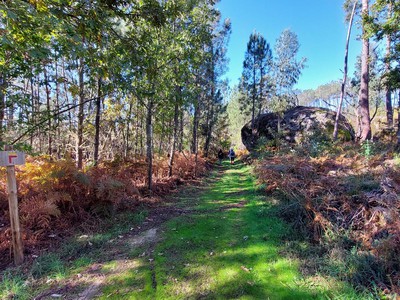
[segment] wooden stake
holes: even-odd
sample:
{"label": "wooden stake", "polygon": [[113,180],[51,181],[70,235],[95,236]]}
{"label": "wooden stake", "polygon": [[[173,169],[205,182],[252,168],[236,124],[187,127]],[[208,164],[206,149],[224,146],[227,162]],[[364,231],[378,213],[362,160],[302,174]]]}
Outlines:
{"label": "wooden stake", "polygon": [[[12,236],[12,243],[14,258],[15,265],[19,265],[22,264],[24,259],[23,248],[20,225],[18,207],[17,190],[15,170],[15,166],[7,166],[7,184],[9,205],[10,217]],[[7,147],[6,150],[12,150]]]}

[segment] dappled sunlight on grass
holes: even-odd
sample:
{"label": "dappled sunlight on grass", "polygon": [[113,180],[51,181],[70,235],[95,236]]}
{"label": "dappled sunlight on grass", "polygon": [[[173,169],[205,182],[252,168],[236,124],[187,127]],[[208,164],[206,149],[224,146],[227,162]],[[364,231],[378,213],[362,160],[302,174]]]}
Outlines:
{"label": "dappled sunlight on grass", "polygon": [[223,165],[226,170],[221,179],[214,178],[210,188],[196,195],[196,201],[190,202],[186,195],[184,201],[193,213],[172,219],[163,226],[164,238],[151,252],[150,256],[140,257],[141,248],[134,252],[140,264],[108,280],[103,292],[103,299],[250,299],[325,299],[338,294],[338,292],[314,286],[305,282],[298,270],[300,262],[293,258],[282,256],[283,245],[290,229],[270,212],[273,206],[266,203],[265,199],[254,191],[255,184],[248,166],[238,163],[233,166]]}
{"label": "dappled sunlight on grass", "polygon": [[[241,207],[235,208],[224,211],[208,211],[207,213],[177,218],[167,223],[164,242],[157,247],[154,253],[163,253],[155,256],[155,281],[157,285],[156,293],[158,299],[182,299],[203,297],[208,298],[239,298],[248,295],[252,295],[258,298],[266,298],[274,290],[273,286],[279,283],[271,278],[270,283],[262,282],[262,278],[271,277],[261,273],[267,273],[267,263],[275,258],[278,252],[274,243],[262,241],[262,232],[258,233],[247,227],[244,213],[245,205]],[[245,198],[251,198],[253,194],[252,182],[244,171],[238,168],[226,173],[222,180],[216,182],[211,190],[201,196],[201,204],[195,208],[200,209],[218,208],[224,205],[235,203]],[[296,273],[295,268],[291,271],[285,270],[284,275],[275,277],[288,282],[295,279],[286,274]],[[244,180],[240,180],[239,176],[244,176]]]}

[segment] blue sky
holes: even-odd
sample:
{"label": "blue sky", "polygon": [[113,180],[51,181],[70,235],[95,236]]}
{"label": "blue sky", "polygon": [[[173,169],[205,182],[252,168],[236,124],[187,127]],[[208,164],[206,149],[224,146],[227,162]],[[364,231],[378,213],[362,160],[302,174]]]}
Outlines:
{"label": "blue sky", "polygon": [[[303,70],[301,78],[295,88],[304,89],[316,88],[320,85],[343,77],[343,66],[345,41],[347,33],[347,25],[344,21],[343,0],[221,0],[218,6],[223,18],[230,18],[232,22],[232,33],[229,44],[228,55],[230,59],[229,70],[225,76],[229,79],[231,87],[237,83],[242,71],[242,65],[247,44],[250,34],[255,30],[261,33],[273,49],[277,39],[282,31],[288,28],[297,34],[300,45],[299,58],[307,57],[307,67]],[[353,74],[355,61],[361,50],[361,42],[355,38],[359,35],[358,24],[354,24],[350,43],[349,56],[349,76]]]}

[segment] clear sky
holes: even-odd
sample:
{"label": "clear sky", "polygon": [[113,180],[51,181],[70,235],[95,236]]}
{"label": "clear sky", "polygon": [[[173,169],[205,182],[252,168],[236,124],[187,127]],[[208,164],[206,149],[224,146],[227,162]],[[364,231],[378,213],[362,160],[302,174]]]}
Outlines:
{"label": "clear sky", "polygon": [[[344,50],[347,31],[347,25],[344,21],[343,0],[221,0],[218,6],[223,18],[230,18],[232,22],[232,33],[229,44],[228,55],[230,59],[229,70],[226,75],[232,85],[237,84],[241,74],[246,47],[250,34],[255,30],[261,33],[273,49],[277,38],[284,29],[289,29],[296,33],[300,42],[299,58],[303,57],[307,58],[307,66],[303,71],[299,81],[295,88],[304,89],[316,88],[320,85],[343,77]],[[350,43],[349,56],[349,75],[353,75],[355,61],[361,50],[361,42],[355,38],[359,35],[358,24],[354,24]]]}

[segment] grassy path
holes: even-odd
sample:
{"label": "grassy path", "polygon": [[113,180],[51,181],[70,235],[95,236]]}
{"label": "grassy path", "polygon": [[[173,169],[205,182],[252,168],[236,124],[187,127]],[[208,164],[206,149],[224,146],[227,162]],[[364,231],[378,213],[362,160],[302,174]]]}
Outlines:
{"label": "grassy path", "polygon": [[[213,173],[204,185],[197,187],[187,187],[171,202],[151,212],[140,211],[133,215],[122,215],[115,219],[115,228],[89,236],[84,235],[68,242],[56,252],[39,257],[33,265],[28,277],[6,272],[0,285],[0,299],[31,299],[40,300],[60,298],[69,299],[223,299],[362,299],[351,289],[333,279],[316,276],[304,279],[299,272],[299,261],[284,254],[285,241],[291,240],[294,234],[274,213],[274,207],[262,193],[257,193],[251,168],[240,163],[231,166],[226,163]],[[138,228],[141,234],[135,233]]]}
{"label": "grassy path", "polygon": [[130,253],[130,258],[136,261],[133,267],[108,278],[103,285],[101,299],[333,299],[350,299],[354,297],[341,289],[330,292],[324,285],[305,284],[298,271],[298,262],[294,259],[283,257],[280,253],[285,240],[290,234],[289,228],[271,213],[272,207],[261,194],[255,193],[255,182],[249,167],[239,163],[233,166],[224,165],[210,180],[209,184],[200,191],[187,190],[180,197],[178,205],[190,212],[167,222],[163,226],[158,242],[145,244]]}

